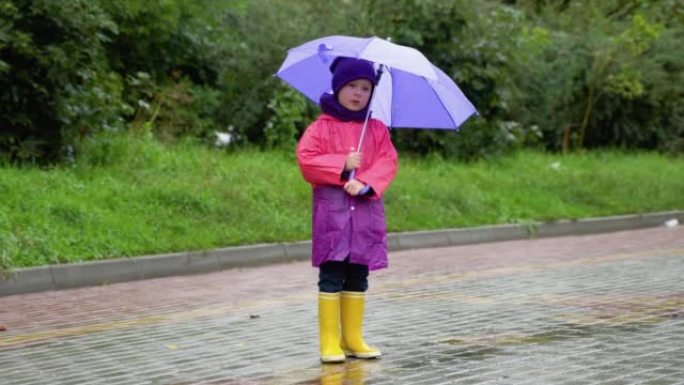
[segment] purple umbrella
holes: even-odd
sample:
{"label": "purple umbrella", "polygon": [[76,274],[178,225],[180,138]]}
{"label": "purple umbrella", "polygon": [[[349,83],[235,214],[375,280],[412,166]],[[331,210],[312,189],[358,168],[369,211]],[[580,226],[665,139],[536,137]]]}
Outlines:
{"label": "purple umbrella", "polygon": [[415,49],[395,44],[377,37],[363,38],[343,36],[330,36],[314,40],[289,50],[286,58],[276,75],[317,104],[320,97],[324,92],[331,92],[331,73],[328,68],[336,57],[340,56],[364,59],[375,63],[382,74],[373,94],[369,110],[375,118],[382,120],[389,127],[445,129],[456,129],[471,116],[477,112],[475,108],[451,78],[438,68],[429,62],[425,56]]}

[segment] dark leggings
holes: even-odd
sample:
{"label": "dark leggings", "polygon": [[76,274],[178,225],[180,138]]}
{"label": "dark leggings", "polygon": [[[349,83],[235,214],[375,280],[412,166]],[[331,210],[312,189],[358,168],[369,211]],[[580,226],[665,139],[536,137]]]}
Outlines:
{"label": "dark leggings", "polygon": [[368,288],[368,280],[369,270],[367,265],[350,263],[348,258],[343,261],[329,261],[320,265],[319,270],[319,281],[318,283],[319,291],[329,293],[336,293],[342,291],[346,291],[365,292]]}

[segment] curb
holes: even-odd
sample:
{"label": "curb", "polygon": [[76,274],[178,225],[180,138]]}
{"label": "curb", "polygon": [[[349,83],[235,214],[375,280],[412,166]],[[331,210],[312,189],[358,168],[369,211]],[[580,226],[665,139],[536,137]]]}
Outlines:
{"label": "curb", "polygon": [[[7,278],[0,277],[0,296],[91,286],[170,276],[213,272],[227,269],[306,260],[310,257],[311,241],[251,245],[195,252],[186,252],[59,265],[14,269]],[[684,221],[684,211],[664,212],[539,223],[486,226],[470,228],[396,233],[388,234],[389,251],[452,246],[539,237],[552,237],[620,231],[661,226],[668,220],[677,219],[680,223]]]}

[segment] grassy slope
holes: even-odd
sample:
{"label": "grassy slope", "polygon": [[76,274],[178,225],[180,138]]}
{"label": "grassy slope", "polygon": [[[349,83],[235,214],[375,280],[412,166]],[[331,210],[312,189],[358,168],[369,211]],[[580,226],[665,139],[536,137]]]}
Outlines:
{"label": "grassy slope", "polygon": [[[113,144],[107,167],[79,166],[46,170],[0,167],[0,267],[15,267],[218,247],[233,245],[308,239],[310,229],[310,190],[300,177],[293,154],[281,152],[242,151],[230,153],[185,144],[166,147],[152,141],[125,138]],[[390,231],[448,228],[500,223],[510,223],[657,211],[684,208],[684,157],[673,158],[650,153],[626,154],[607,152],[565,156],[524,152],[497,161],[465,164],[433,158],[426,159],[403,157],[397,179],[385,196]]]}

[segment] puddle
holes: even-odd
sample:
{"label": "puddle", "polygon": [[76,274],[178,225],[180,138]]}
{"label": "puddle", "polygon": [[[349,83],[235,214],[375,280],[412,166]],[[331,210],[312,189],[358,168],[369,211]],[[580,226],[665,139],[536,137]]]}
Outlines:
{"label": "puddle", "polygon": [[454,349],[440,353],[439,357],[434,360],[440,363],[446,363],[454,361],[456,359],[462,359],[480,361],[494,356],[503,354],[502,349],[494,346],[469,346],[461,349]]}
{"label": "puddle", "polygon": [[612,324],[600,323],[586,324],[568,323],[557,325],[535,333],[523,334],[512,332],[493,335],[485,335],[470,337],[452,337],[439,340],[438,344],[457,346],[462,346],[458,349],[439,352],[455,357],[473,360],[481,360],[493,356],[507,354],[504,350],[505,347],[521,345],[534,345],[551,344],[573,339],[594,338],[601,336],[622,335],[628,333],[636,333],[641,331],[645,328],[653,326],[653,322],[618,324]]}
{"label": "puddle", "polygon": [[574,339],[593,338],[599,336],[618,336],[628,333],[636,333],[660,323],[678,319],[684,310],[684,295],[678,293],[672,295],[650,296],[646,295],[634,296],[607,295],[590,297],[574,297],[570,296],[558,297],[544,296],[545,303],[575,308],[581,310],[555,317],[561,322],[528,334],[509,332],[471,336],[460,336],[441,339],[436,343],[463,347],[449,352],[454,356],[475,360],[483,359],[493,355],[506,354],[502,351],[505,346],[544,344],[549,344]]}
{"label": "puddle", "polygon": [[569,321],[582,324],[600,322],[609,324],[644,323],[658,322],[679,317],[684,311],[684,294],[677,293],[664,295],[625,295],[563,296],[544,296],[543,301],[548,304],[564,306],[580,310],[566,316]]}

